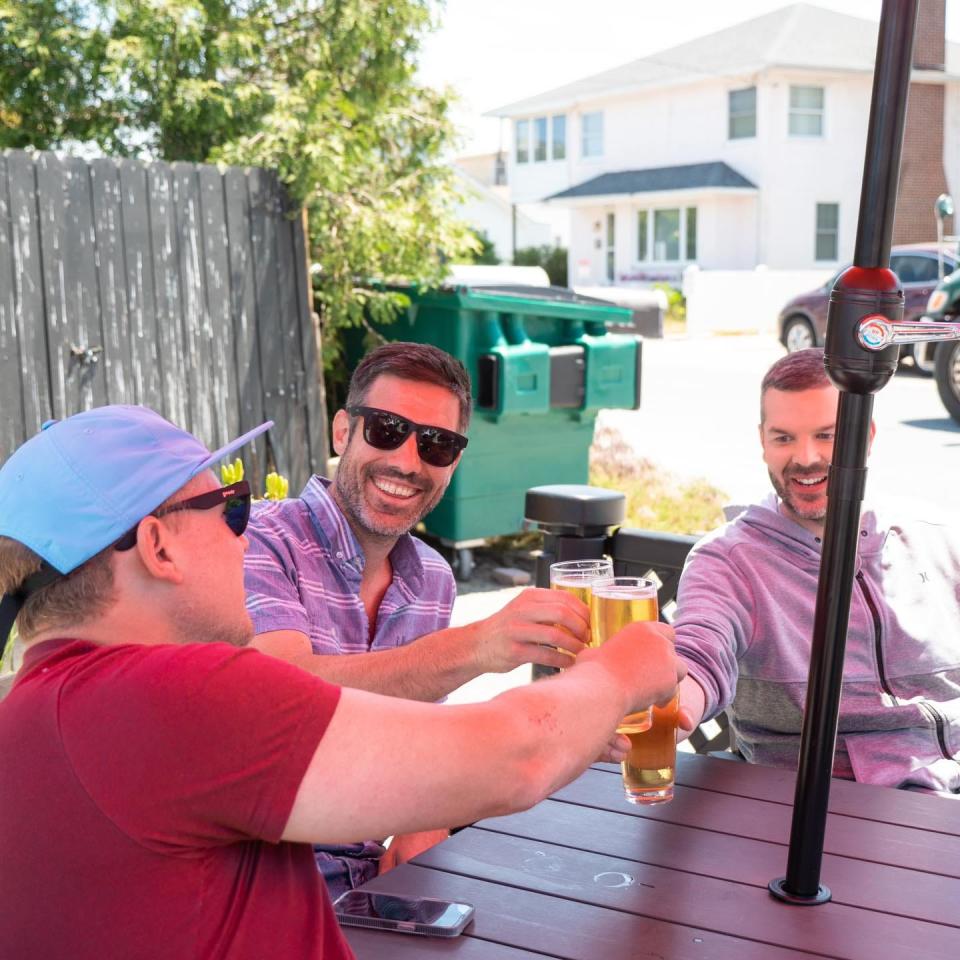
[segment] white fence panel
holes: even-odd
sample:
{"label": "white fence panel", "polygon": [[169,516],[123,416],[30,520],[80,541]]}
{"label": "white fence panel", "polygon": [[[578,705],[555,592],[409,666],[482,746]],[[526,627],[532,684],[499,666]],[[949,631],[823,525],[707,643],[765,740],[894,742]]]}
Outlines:
{"label": "white fence panel", "polygon": [[753,270],[704,270],[692,265],[684,271],[683,288],[686,299],[687,331],[690,336],[747,331],[773,334],[777,333],[777,318],[785,303],[794,296],[814,289],[823,284],[833,275],[834,270],[771,270],[761,265]]}

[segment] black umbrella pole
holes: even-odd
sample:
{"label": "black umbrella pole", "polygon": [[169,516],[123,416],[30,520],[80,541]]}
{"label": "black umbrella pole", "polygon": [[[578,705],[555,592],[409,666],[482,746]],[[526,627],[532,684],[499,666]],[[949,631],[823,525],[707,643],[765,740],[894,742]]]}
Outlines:
{"label": "black umbrella pole", "polygon": [[841,691],[846,632],[856,560],[860,513],[864,489],[873,395],[840,393],[834,463],[830,470],[828,490],[828,511],[821,562],[808,683],[807,706],[804,717],[786,877],[771,881],[770,890],[779,898],[795,903],[820,903],[830,898],[830,890],[819,883]]}
{"label": "black umbrella pole", "polygon": [[830,890],[819,882],[841,694],[846,634],[855,569],[874,393],[881,389],[895,372],[899,350],[895,345],[873,352],[862,347],[858,333],[865,318],[878,314],[896,323],[903,318],[903,294],[895,275],[888,269],[918,0],[884,0],[880,23],[854,264],[836,280],[829,307],[824,360],[826,371],[840,393],[820,572],[786,877],[770,881],[769,890],[780,899],[797,904],[823,903],[830,899]]}

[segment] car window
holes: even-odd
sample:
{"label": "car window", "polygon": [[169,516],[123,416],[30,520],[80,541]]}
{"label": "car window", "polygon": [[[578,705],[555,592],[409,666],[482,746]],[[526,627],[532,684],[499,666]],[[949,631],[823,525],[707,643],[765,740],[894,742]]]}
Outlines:
{"label": "car window", "polygon": [[[938,279],[938,266],[936,258],[918,255],[897,255],[891,257],[891,267],[898,276],[902,283],[936,283]],[[945,271],[950,269],[945,259]]]}

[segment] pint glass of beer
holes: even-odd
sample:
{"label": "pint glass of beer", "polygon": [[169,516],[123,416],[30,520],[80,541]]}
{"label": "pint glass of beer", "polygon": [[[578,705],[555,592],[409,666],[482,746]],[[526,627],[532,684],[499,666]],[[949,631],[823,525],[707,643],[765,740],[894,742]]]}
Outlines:
{"label": "pint glass of beer", "polygon": [[652,707],[653,718],[651,727],[645,732],[628,734],[631,744],[631,749],[626,759],[621,765],[625,794],[628,801],[640,805],[652,805],[672,800],[676,757],[676,738],[679,698],[677,693],[666,707]]}
{"label": "pint glass of beer", "polygon": [[[591,609],[592,632],[600,645],[632,622],[656,621],[658,617],[657,586],[650,580],[637,577],[622,576],[595,583],[592,590]],[[651,708],[643,711],[628,715],[617,728],[618,733],[630,735],[637,734],[650,728],[652,721]]]}
{"label": "pint glass of beer", "polygon": [[[558,589],[572,594],[592,608],[592,590],[595,583],[613,579],[613,567],[612,560],[605,558],[557,562],[550,566],[550,589]],[[591,615],[591,637],[588,646],[595,647],[600,645]]]}

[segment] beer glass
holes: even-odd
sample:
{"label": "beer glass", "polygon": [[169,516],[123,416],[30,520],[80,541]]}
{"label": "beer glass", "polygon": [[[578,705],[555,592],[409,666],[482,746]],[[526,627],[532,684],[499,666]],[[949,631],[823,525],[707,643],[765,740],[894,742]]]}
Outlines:
{"label": "beer glass", "polygon": [[678,719],[679,693],[675,695],[666,707],[652,707],[653,717],[651,727],[645,732],[628,734],[631,744],[631,751],[621,765],[625,794],[628,801],[640,805],[652,805],[672,800],[673,794],[676,757],[676,736]]}
{"label": "beer glass", "polygon": [[[592,634],[596,636],[598,646],[631,623],[658,620],[657,587],[651,580],[637,577],[619,576],[593,584],[591,604],[591,618]],[[650,729],[652,721],[651,708],[642,711],[628,715],[617,728],[618,733],[630,735]]]}
{"label": "beer glass", "polygon": [[[612,560],[605,558],[557,562],[550,566],[550,589],[557,589],[573,594],[590,608],[593,585],[597,582],[613,579],[613,567]],[[593,647],[599,646],[599,640],[593,625],[593,618],[591,614],[591,636],[588,646]]]}

